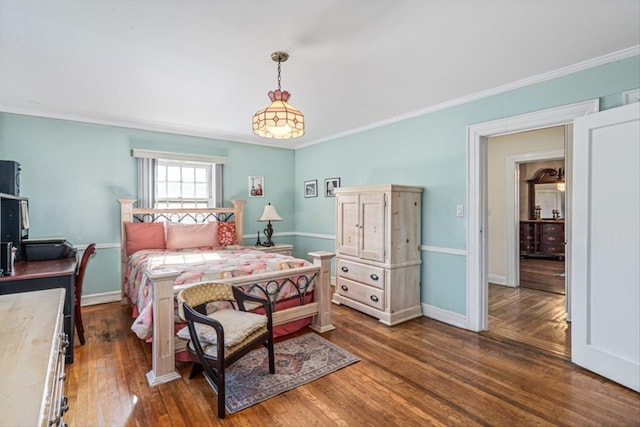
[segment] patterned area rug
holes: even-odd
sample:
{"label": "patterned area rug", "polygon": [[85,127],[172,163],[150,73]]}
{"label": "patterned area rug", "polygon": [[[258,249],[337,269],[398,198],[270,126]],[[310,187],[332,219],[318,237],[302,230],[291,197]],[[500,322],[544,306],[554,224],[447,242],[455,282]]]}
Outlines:
{"label": "patterned area rug", "polygon": [[236,412],[329,374],[360,360],[359,358],[314,333],[309,333],[304,335],[292,338],[275,344],[275,374],[269,374],[267,353],[266,348],[260,348],[243,357],[226,371],[226,408],[229,414]]}

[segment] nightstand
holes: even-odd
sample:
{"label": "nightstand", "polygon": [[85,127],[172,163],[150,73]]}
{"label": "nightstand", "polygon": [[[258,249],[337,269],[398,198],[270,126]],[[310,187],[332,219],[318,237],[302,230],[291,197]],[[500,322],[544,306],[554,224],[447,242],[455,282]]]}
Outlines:
{"label": "nightstand", "polygon": [[276,245],[269,247],[258,246],[254,246],[254,249],[257,250],[261,251],[275,253],[292,256],[293,246],[288,244],[276,244]]}

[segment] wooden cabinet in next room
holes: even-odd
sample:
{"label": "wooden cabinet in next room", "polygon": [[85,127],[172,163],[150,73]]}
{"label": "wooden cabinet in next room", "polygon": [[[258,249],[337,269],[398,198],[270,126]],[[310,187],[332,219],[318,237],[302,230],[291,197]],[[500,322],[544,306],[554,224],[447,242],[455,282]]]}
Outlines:
{"label": "wooden cabinet in next room", "polygon": [[421,227],[421,198],[422,188],[396,185],[375,185],[371,186],[336,188],[336,288],[333,298],[334,303],[348,306],[375,317],[387,325],[394,325],[422,315],[420,300],[421,255],[420,249]]}

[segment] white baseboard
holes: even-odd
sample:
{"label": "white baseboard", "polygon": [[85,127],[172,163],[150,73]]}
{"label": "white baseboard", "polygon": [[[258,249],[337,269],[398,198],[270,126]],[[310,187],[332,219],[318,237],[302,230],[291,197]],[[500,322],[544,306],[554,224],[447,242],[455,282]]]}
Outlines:
{"label": "white baseboard", "polygon": [[81,306],[87,306],[120,301],[121,299],[121,291],[111,291],[113,292],[99,293],[101,294],[82,295]]}
{"label": "white baseboard", "polygon": [[490,274],[488,276],[488,281],[491,283],[501,285],[505,285],[507,284],[507,280],[506,276],[502,275]]}
{"label": "white baseboard", "polygon": [[422,311],[424,316],[440,321],[459,328],[468,329],[468,324],[467,317],[458,313],[453,312],[436,307],[428,304],[422,303]]}

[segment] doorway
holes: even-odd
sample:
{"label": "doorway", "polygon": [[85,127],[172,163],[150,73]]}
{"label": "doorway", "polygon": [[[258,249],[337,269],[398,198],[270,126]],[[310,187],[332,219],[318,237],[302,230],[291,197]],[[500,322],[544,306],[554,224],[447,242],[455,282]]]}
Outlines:
{"label": "doorway", "polygon": [[[486,233],[488,220],[487,193],[487,138],[530,130],[568,124],[578,117],[598,111],[598,99],[582,102],[469,126],[467,141],[468,165],[467,205],[469,213],[467,227],[467,293],[466,322],[468,330],[483,331],[488,329],[489,294],[488,275],[488,245]],[[567,246],[567,272],[571,272],[571,235],[570,231],[571,201],[568,197],[566,206],[567,212],[567,232],[566,236]],[[571,176],[571,145],[566,152],[567,176]],[[571,309],[571,298],[566,298],[566,310],[570,321]],[[567,273],[567,296],[571,291],[571,276]],[[515,234],[515,224],[509,232]],[[567,184],[567,191],[570,192],[570,180]]]}
{"label": "doorway", "polygon": [[566,213],[564,197],[560,183],[564,185],[564,148],[568,133],[565,126],[556,126],[487,138],[487,189],[488,225],[487,229],[488,253],[488,335],[494,338],[569,358],[570,352],[569,326],[566,321],[565,302],[564,224]]}

